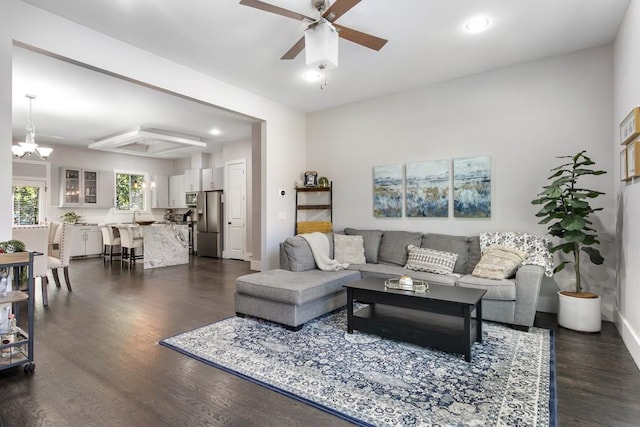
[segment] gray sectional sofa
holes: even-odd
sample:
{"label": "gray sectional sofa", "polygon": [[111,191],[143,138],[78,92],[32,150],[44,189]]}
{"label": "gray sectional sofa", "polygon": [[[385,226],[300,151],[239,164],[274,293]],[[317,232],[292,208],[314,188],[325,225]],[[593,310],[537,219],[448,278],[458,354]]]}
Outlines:
{"label": "gray sectional sofa", "polygon": [[[321,271],[317,269],[311,249],[306,240],[300,236],[290,237],[280,244],[280,269],[251,274],[238,278],[236,284],[235,306],[238,316],[250,315],[280,323],[294,330],[298,329],[307,321],[345,305],[346,295],[342,286],[346,283],[368,277],[392,278],[406,275],[435,284],[487,289],[483,301],[483,319],[509,324],[525,329],[533,325],[541,282],[545,269],[537,265],[521,265],[512,279],[495,280],[482,278],[471,275],[481,256],[479,236],[468,237],[441,234],[400,231],[363,230],[346,228],[343,234],[363,236],[366,264],[352,264],[344,271]],[[405,269],[408,244],[458,254],[452,274],[439,274]],[[333,239],[329,233],[332,257]]]}

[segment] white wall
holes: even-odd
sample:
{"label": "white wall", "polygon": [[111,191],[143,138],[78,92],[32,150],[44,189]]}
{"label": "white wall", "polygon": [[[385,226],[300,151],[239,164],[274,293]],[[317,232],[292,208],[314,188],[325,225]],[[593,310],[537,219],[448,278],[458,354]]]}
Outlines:
{"label": "white wall", "polygon": [[[0,3],[0,148],[0,166],[0,182],[5,183],[11,183],[12,175],[12,170],[11,165],[12,159],[12,155],[10,147],[12,143],[12,114],[11,110],[12,66],[11,60],[5,60],[11,57],[11,51],[12,47],[11,38],[11,34],[8,30],[13,17],[11,13],[4,13],[3,7]],[[5,241],[11,238],[12,232],[11,228],[12,222],[11,209],[0,209],[0,241]],[[0,185],[0,206],[10,206],[12,198],[11,189],[11,185]]]}
{"label": "white wall", "polygon": [[[14,40],[123,76],[253,117],[265,120],[267,124],[262,149],[262,201],[261,252],[263,267],[267,269],[278,267],[278,243],[289,235],[293,225],[293,218],[283,221],[278,219],[278,211],[283,208],[277,194],[277,189],[294,180],[298,173],[299,166],[304,164],[305,117],[303,113],[266,99],[173,62],[86,28],[17,0],[3,0],[0,4],[0,81],[0,139],[6,148],[0,151],[0,164],[10,165],[11,119],[11,47]],[[9,207],[11,166],[0,168],[0,177],[5,184],[0,186],[0,205]],[[0,235],[10,236],[10,209],[0,210]]]}
{"label": "white wall", "polygon": [[[640,263],[640,224],[637,219],[640,211],[640,183],[636,178],[636,182],[624,184],[616,180],[617,209],[616,226],[618,245],[618,310],[616,314],[616,321],[619,330],[637,365],[640,366],[640,297]],[[615,104],[613,125],[614,129],[612,140],[612,157],[617,160],[621,147],[619,143],[619,124],[633,107],[640,106],[640,52],[637,47],[640,36],[640,0],[631,0],[628,10],[615,42],[614,65],[614,90]],[[616,172],[619,176],[619,166],[616,160]]]}
{"label": "white wall", "polygon": [[[534,215],[538,208],[530,204],[545,183],[551,168],[559,164],[556,156],[574,154],[585,148],[600,168],[611,173],[590,186],[608,193],[595,203],[607,208],[600,218],[602,248],[608,264],[603,268],[587,269],[586,286],[605,297],[604,315],[611,320],[615,298],[613,236],[613,161],[610,148],[612,113],[612,47],[608,46],[497,70],[465,78],[382,97],[307,115],[307,167],[332,180],[334,187],[334,229],[339,230],[346,226],[363,228],[411,230],[467,235],[488,231],[526,231],[544,235],[546,231]],[[400,165],[409,162],[456,158],[491,155],[492,167],[492,217],[488,219],[377,219],[373,217],[372,168],[379,165]],[[539,308],[554,311],[557,287],[553,280],[545,280]],[[564,288],[571,286],[561,276],[554,279]]]}

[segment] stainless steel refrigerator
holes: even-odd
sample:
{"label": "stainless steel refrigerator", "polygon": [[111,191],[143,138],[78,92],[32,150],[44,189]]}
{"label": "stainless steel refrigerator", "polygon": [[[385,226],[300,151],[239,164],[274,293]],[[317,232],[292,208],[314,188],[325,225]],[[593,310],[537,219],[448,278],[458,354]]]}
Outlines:
{"label": "stainless steel refrigerator", "polygon": [[222,258],[223,234],[223,195],[222,191],[207,191],[198,193],[196,210],[197,218],[197,243],[196,247],[198,256],[215,257]]}

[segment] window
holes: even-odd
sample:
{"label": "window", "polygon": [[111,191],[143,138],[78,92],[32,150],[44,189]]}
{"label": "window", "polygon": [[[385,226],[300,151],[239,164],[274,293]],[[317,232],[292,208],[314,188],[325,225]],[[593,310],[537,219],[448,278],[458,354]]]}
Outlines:
{"label": "window", "polygon": [[12,209],[13,225],[34,225],[45,221],[44,215],[45,215],[44,203],[45,199],[45,182],[33,181],[14,181],[12,188]]}
{"label": "window", "polygon": [[116,204],[116,210],[128,211],[139,210],[145,210],[146,206],[146,178],[146,174],[133,172],[134,173],[117,172],[115,176]]}

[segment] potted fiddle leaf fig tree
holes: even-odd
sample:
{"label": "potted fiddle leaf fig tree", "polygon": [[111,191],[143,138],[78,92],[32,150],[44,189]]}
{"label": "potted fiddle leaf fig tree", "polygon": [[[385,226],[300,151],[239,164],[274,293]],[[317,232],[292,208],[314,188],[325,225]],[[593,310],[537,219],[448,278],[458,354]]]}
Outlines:
{"label": "potted fiddle leaf fig tree", "polygon": [[549,183],[531,204],[543,206],[535,216],[542,218],[538,224],[547,224],[548,234],[559,239],[559,242],[550,248],[551,254],[559,251],[571,255],[572,259],[564,260],[554,268],[554,273],[561,271],[568,265],[572,265],[575,276],[575,291],[558,291],[558,325],[571,329],[586,332],[599,332],[601,327],[600,295],[583,290],[581,272],[581,255],[585,254],[593,264],[600,265],[605,261],[596,246],[600,243],[590,218],[592,214],[603,209],[591,207],[589,201],[605,194],[599,191],[586,189],[581,184],[581,177],[603,175],[606,171],[593,169],[595,162],[588,157],[584,150],[573,156],[561,156],[560,159],[570,159],[565,163],[550,170],[552,174],[548,179]]}

